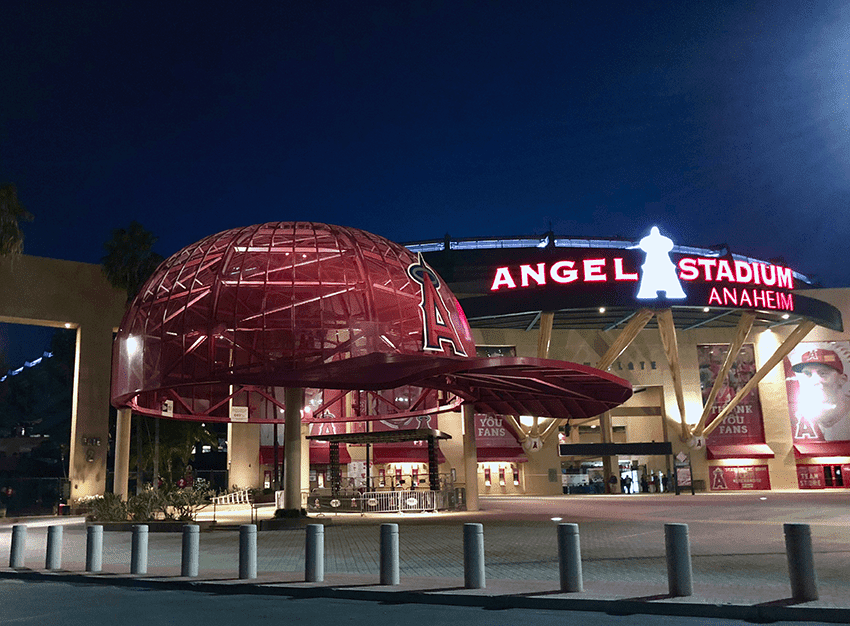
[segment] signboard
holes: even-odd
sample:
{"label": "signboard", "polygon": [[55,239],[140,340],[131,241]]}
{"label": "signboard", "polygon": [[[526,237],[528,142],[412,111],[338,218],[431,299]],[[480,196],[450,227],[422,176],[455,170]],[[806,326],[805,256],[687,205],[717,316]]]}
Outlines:
{"label": "signboard", "polygon": [[808,342],[800,344],[783,360],[793,441],[812,443],[850,440],[850,386],[847,381],[850,370],[850,341]]}
{"label": "signboard", "polygon": [[248,422],[249,418],[249,408],[246,406],[231,406],[230,411],[230,418],[231,422]]}
{"label": "signboard", "polygon": [[[762,412],[758,388],[754,388],[707,438],[707,445],[727,445],[761,443],[765,442]],[[757,370],[753,344],[747,344],[742,347],[729,372],[725,382],[713,404],[710,415],[706,423],[710,425],[720,412],[752,377]],[[728,352],[729,345],[697,345],[700,379],[703,402],[707,400]]]}
{"label": "signboard", "polygon": [[755,466],[718,466],[709,468],[709,489],[715,491],[744,490],[770,490],[769,469],[764,464]]}
{"label": "signboard", "polygon": [[824,471],[822,465],[797,465],[798,485],[800,489],[821,489],[825,488]]}

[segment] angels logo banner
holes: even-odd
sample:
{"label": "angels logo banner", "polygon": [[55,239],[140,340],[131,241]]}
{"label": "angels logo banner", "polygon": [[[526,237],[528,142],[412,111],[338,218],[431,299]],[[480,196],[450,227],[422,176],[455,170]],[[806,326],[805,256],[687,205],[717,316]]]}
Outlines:
{"label": "angels logo banner", "polygon": [[793,441],[816,443],[820,442],[850,441],[850,386],[847,381],[850,370],[850,342],[846,341],[830,342],[810,342],[802,343],[784,359],[784,367]]}

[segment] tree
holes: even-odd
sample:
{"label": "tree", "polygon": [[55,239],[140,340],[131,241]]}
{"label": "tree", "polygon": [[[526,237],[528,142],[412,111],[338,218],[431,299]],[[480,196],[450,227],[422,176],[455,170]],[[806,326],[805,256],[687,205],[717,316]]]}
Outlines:
{"label": "tree", "polygon": [[7,183],[0,185],[0,256],[17,255],[23,253],[23,245],[24,235],[20,227],[20,222],[27,221],[32,221],[33,217],[19,202],[16,188],[14,184]]}
{"label": "tree", "polygon": [[114,286],[126,290],[128,303],[132,300],[139,291],[144,283],[148,279],[163,260],[162,256],[152,250],[157,238],[134,220],[126,229],[117,229],[113,230],[111,239],[103,244],[107,253],[101,260],[102,267],[108,281]]}

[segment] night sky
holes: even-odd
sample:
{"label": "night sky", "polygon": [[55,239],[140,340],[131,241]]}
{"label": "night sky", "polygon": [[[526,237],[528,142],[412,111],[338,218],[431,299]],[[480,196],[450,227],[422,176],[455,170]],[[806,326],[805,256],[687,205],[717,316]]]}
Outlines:
{"label": "night sky", "polygon": [[765,259],[783,257],[787,265],[833,286],[850,286],[842,255],[850,238],[850,136],[850,5],[846,2],[634,2],[362,2],[353,0],[234,3],[85,2],[9,0],[0,9],[0,182],[13,182],[36,221],[25,225],[27,254],[98,263],[111,230],[136,220],[160,237],[156,250],[166,257],[205,236],[228,228],[269,221],[307,220],[359,227],[399,242],[454,237],[536,235],[552,229],[559,235],[641,238],[654,223],[678,244],[705,246],[727,243],[733,251]]}

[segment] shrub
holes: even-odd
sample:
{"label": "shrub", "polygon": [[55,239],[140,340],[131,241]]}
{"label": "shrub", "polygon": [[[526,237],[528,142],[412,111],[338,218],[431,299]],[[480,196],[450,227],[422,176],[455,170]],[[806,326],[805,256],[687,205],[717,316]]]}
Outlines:
{"label": "shrub", "polygon": [[84,505],[89,508],[89,519],[93,521],[108,522],[112,522],[127,521],[129,514],[127,503],[122,500],[118,495],[112,493],[108,493],[100,497],[88,497],[82,500],[77,501],[78,505]]}

